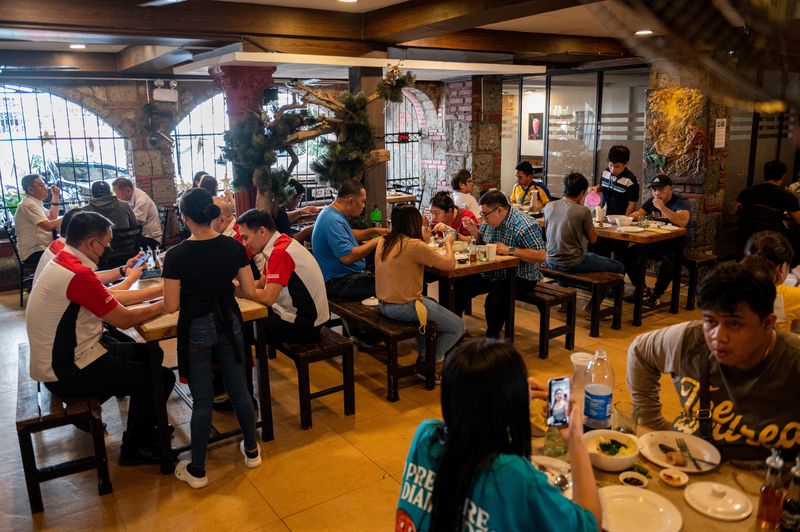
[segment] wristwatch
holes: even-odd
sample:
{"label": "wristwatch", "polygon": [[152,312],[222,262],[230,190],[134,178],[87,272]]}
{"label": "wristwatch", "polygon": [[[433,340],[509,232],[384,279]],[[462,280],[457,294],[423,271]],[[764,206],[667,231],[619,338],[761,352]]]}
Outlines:
{"label": "wristwatch", "polygon": [[508,253],[510,256],[514,256],[516,254],[517,248],[512,246],[508,248]]}
{"label": "wristwatch", "polygon": [[125,276],[125,268],[124,266],[120,266],[118,271],[119,271],[120,276],[123,277]]}

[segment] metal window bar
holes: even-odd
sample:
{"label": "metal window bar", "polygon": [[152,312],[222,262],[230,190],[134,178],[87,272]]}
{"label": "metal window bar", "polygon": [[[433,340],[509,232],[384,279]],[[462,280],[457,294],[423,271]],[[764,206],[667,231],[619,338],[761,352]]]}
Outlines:
{"label": "metal window bar", "polygon": [[[0,84],[0,97],[3,101],[0,107],[4,112],[0,125],[0,190],[2,194],[1,219],[12,219],[20,199],[19,180],[28,173],[41,173],[49,184],[58,184],[63,191],[62,200],[66,207],[86,202],[91,182],[128,174],[126,152],[118,153],[117,143],[128,141],[96,114],[78,104],[39,89],[10,84]],[[111,158],[104,152],[103,141],[110,141],[114,151]],[[85,171],[86,183],[82,188],[79,174]],[[69,168],[73,169],[71,179],[64,175]],[[82,154],[83,161],[75,161],[76,154]],[[95,173],[99,166],[100,174]]]}
{"label": "metal window bar", "polygon": [[409,194],[419,196],[421,185],[421,160],[419,147],[421,138],[421,133],[415,107],[405,96],[402,102],[388,104],[385,116],[385,130],[384,141],[385,147],[390,153],[390,163],[387,168],[387,188],[393,188]]}

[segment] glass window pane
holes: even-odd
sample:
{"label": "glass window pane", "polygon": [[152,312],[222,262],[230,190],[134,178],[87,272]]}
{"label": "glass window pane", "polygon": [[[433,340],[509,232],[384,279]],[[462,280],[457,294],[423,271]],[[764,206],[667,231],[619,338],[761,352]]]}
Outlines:
{"label": "glass window pane", "polygon": [[515,174],[515,167],[522,160],[529,160],[536,169],[543,167],[544,153],[546,82],[545,75],[523,78],[521,97],[519,93],[519,84],[515,81],[513,87],[504,87],[503,104],[503,132],[502,175],[501,186],[504,191],[511,192],[516,181]]}
{"label": "glass window pane", "polygon": [[564,176],[571,172],[581,172],[591,183],[594,178],[595,139],[597,124],[596,100],[597,90],[597,73],[554,76],[551,79],[551,87],[549,107],[547,169],[547,183],[551,189],[558,190]]}

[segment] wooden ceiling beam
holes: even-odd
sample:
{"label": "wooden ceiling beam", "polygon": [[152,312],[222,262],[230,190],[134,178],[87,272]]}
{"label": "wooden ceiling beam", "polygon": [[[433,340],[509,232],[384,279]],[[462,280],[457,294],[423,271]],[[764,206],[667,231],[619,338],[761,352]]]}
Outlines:
{"label": "wooden ceiling beam", "polygon": [[451,33],[486,25],[581,5],[587,2],[579,0],[412,0],[364,13],[364,39],[390,43],[392,44],[431,37],[447,33]]}
{"label": "wooden ceiling beam", "polygon": [[[76,66],[81,72],[117,72],[117,54],[109,53],[83,52],[72,52],[25,51],[17,50],[0,50],[0,65],[13,66],[35,67],[58,66]],[[4,75],[11,76],[17,75],[21,72],[11,70],[5,70]]]}
{"label": "wooden ceiling beam", "polygon": [[81,0],[78,6],[74,0],[38,0],[34,2],[23,1],[5,2],[0,13],[0,27],[35,29],[54,29],[122,35],[132,35],[203,38],[210,40],[221,38],[237,38],[242,35],[267,36],[290,36],[337,39],[344,37],[362,39],[362,14],[263,5],[199,0],[159,7],[140,7],[132,0]]}
{"label": "wooden ceiling beam", "polygon": [[334,40],[286,37],[258,37],[244,36],[243,41],[245,52],[261,52],[265,51],[298,54],[325,55],[357,57],[379,54],[386,55],[386,44],[372,44],[360,41]]}
{"label": "wooden ceiling beam", "polygon": [[572,54],[606,56],[627,56],[631,53],[616,39],[606,38],[520,32],[474,29],[403,42],[401,46],[458,50],[512,53],[521,56],[531,55]]}

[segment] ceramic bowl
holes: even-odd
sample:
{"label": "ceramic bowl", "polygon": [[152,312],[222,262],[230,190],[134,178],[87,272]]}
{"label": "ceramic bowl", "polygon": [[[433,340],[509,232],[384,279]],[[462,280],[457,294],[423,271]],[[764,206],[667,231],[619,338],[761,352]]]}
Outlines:
{"label": "ceramic bowl", "polygon": [[619,475],[619,480],[623,485],[635,487],[640,488],[646,488],[648,484],[648,479],[643,475],[634,471],[625,471]]}
{"label": "ceramic bowl", "polygon": [[466,252],[468,245],[466,242],[460,241],[454,241],[452,247],[454,253],[461,253]]}
{"label": "ceramic bowl", "polygon": [[688,482],[689,478],[687,474],[681,470],[670,468],[666,468],[659,471],[659,476],[663,482],[669,486],[677,488],[685,486]]}
{"label": "ceramic bowl", "polygon": [[[602,429],[589,431],[583,435],[589,454],[592,465],[601,470],[611,472],[620,472],[631,468],[636,462],[638,458],[641,446],[637,437],[632,435],[610,430]],[[599,447],[599,443],[613,439],[625,444],[632,450],[622,452],[616,455],[609,455],[602,452]]]}
{"label": "ceramic bowl", "polygon": [[633,222],[633,218],[631,217],[619,215],[615,217],[615,223],[619,226],[630,226]]}

